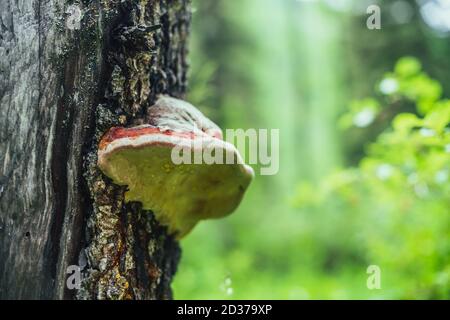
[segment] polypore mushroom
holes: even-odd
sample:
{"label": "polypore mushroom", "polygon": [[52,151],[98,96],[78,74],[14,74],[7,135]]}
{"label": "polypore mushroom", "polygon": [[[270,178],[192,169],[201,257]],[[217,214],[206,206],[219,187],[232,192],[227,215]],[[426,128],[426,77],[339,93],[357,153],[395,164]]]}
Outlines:
{"label": "polypore mushroom", "polygon": [[[104,135],[99,144],[98,159],[99,168],[118,185],[125,185],[129,187],[125,195],[126,201],[140,201],[145,209],[152,210],[160,223],[167,226],[169,232],[180,238],[187,234],[200,219],[219,218],[229,214],[237,207],[254,175],[252,168],[244,164],[238,151],[232,144],[222,141],[222,130],[208,119],[191,104],[168,96],[161,96],[156,103],[148,109],[149,124],[129,128],[117,127],[112,128]],[[187,163],[174,158],[181,149],[184,157],[190,158],[209,154],[209,161],[194,161]],[[218,161],[211,163],[211,156]]]}

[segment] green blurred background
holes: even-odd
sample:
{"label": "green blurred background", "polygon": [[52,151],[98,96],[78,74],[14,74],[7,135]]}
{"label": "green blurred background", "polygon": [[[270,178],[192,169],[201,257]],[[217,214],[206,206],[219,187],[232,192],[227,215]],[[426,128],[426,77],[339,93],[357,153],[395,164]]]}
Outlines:
{"label": "green blurred background", "polygon": [[[193,14],[189,100],[223,128],[251,128],[280,129],[280,171],[272,176],[257,175],[238,210],[226,219],[202,222],[182,241],[183,255],[173,286],[175,299],[450,299],[450,128],[450,103],[446,98],[450,97],[450,1],[444,0],[417,1],[311,0],[197,0],[192,3]],[[377,3],[381,9],[381,30],[368,30],[366,7]],[[369,290],[366,284],[368,265],[378,265],[381,271],[381,289]]]}

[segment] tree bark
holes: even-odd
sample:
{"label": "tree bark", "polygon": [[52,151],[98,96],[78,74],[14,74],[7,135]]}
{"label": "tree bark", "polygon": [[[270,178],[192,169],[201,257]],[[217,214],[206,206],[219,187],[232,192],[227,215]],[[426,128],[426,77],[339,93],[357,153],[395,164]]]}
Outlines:
{"label": "tree bark", "polygon": [[[109,127],[135,125],[143,122],[148,108],[160,92],[182,98],[186,88],[186,43],[189,31],[190,11],[188,0],[91,0],[75,1],[53,0],[1,0],[0,5],[0,292],[1,299],[171,299],[170,284],[180,256],[179,244],[158,223],[151,212],[142,210],[139,203],[124,203],[124,188],[115,185],[97,169],[97,142]],[[80,266],[82,281],[80,290],[70,290],[66,284],[70,264]],[[78,6],[82,13],[80,28],[70,28],[67,20],[75,17],[66,11],[70,4]]]}

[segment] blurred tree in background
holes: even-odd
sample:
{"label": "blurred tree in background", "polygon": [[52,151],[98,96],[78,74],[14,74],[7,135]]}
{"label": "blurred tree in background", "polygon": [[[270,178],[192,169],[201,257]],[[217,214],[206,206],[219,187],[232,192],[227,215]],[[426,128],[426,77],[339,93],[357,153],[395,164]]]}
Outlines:
{"label": "blurred tree in background", "polygon": [[[194,6],[191,52],[190,100],[224,128],[280,128],[280,172],[273,176],[257,176],[238,211],[225,220],[202,222],[182,244],[185,252],[174,284],[175,298],[297,299],[336,298],[348,299],[383,298],[450,298],[450,243],[450,174],[449,102],[442,97],[450,97],[450,17],[450,7],[438,1],[349,1],[196,0]],[[382,30],[366,29],[367,6],[376,2],[382,8]],[[382,290],[369,290],[366,285],[368,265],[378,265],[382,272]]]}

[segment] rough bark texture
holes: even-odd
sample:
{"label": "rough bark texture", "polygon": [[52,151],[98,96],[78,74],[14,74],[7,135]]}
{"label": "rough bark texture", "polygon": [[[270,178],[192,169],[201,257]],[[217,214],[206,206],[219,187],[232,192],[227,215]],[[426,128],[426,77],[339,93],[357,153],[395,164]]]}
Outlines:
{"label": "rough bark texture", "polygon": [[[151,212],[141,210],[138,203],[124,204],[124,189],[113,185],[96,167],[97,142],[106,129],[115,125],[134,125],[143,121],[148,108],[160,92],[181,98],[186,88],[186,42],[189,30],[190,12],[188,0],[91,0],[75,1],[53,0],[1,0],[0,5],[0,283],[0,298],[95,299],[163,299],[171,297],[170,283],[178,262],[180,250],[178,245],[155,220]],[[68,265],[79,265],[82,269],[82,286],[80,290],[69,290],[66,285]],[[76,4],[83,14],[79,29],[70,30],[65,23],[74,16],[65,13],[69,4]]]}

